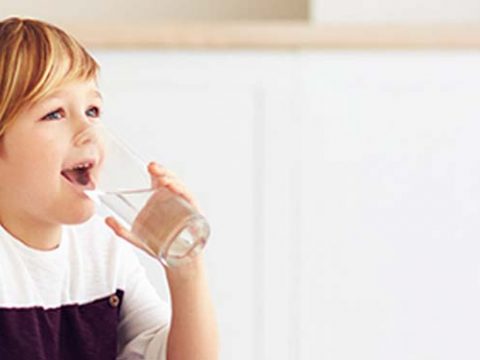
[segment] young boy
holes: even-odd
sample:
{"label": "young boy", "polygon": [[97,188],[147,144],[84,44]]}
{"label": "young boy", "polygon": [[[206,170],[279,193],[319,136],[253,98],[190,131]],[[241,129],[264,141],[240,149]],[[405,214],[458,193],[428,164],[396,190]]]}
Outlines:
{"label": "young boy", "polygon": [[[188,264],[165,270],[171,297],[171,308],[158,296],[122,230],[113,218],[101,219],[94,211],[94,203],[63,176],[62,171],[86,160],[93,161],[96,166],[101,159],[101,146],[84,130],[100,121],[102,102],[97,86],[98,64],[76,40],[53,25],[34,19],[7,18],[0,23],[0,359],[27,360],[123,359],[214,360],[218,358],[218,332],[212,303],[207,285],[203,260],[201,254]],[[192,196],[171,171],[153,162],[147,167],[155,187],[165,186],[180,194],[198,208]]]}

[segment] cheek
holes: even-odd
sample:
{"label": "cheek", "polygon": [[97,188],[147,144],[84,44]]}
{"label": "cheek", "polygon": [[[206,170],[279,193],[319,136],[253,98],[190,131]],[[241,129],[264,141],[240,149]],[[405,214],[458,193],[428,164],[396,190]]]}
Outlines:
{"label": "cheek", "polygon": [[21,168],[21,173],[16,173],[21,179],[18,183],[23,185],[26,192],[31,194],[28,196],[42,197],[52,191],[57,191],[58,183],[61,179],[61,174],[57,171],[58,167],[51,163],[51,160],[33,159],[28,159],[34,161],[27,161]]}
{"label": "cheek", "polygon": [[24,153],[20,160],[23,173],[30,177],[31,182],[32,181],[44,183],[59,176],[60,176],[61,166],[64,161],[64,157],[61,148],[53,146],[53,144],[38,144],[41,146],[35,146],[29,149],[28,153]]}

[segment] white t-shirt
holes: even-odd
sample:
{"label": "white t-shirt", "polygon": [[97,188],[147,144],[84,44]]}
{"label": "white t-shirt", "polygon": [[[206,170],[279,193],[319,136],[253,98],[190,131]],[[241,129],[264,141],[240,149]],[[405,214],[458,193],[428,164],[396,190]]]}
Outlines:
{"label": "white t-shirt", "polygon": [[166,346],[171,314],[171,310],[167,302],[161,299],[149,281],[132,245],[115,235],[99,215],[95,214],[91,219],[81,225],[63,225],[60,245],[53,250],[44,251],[31,248],[12,236],[6,229],[0,226],[0,359],[57,360],[157,359],[166,360]]}

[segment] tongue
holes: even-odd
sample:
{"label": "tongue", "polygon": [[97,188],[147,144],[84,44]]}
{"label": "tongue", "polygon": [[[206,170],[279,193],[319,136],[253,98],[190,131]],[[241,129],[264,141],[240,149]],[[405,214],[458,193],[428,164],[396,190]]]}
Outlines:
{"label": "tongue", "polygon": [[62,171],[62,174],[71,182],[78,185],[85,186],[89,185],[91,183],[90,178],[89,171],[85,169],[80,169],[76,170],[68,170]]}

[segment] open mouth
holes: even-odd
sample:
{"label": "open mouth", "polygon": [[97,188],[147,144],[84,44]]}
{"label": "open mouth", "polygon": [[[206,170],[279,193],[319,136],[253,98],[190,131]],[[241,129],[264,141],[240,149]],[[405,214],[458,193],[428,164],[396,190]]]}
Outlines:
{"label": "open mouth", "polygon": [[65,177],[69,182],[78,187],[82,188],[82,190],[87,189],[94,189],[95,187],[91,174],[94,165],[94,161],[86,161],[76,165],[71,168],[68,168],[61,171],[61,175]]}

